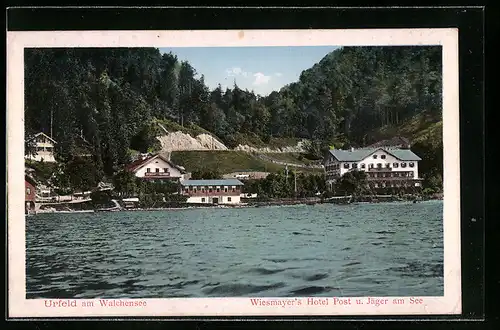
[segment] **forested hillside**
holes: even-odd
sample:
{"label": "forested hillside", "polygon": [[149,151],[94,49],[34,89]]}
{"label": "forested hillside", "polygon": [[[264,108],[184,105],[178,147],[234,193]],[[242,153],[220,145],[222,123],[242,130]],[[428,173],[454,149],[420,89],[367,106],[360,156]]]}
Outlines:
{"label": "forested hillside", "polygon": [[302,73],[299,80],[264,98],[237,86],[223,91],[220,86],[212,91],[205,85],[202,71],[198,73],[189,63],[179,61],[174,54],[162,54],[156,48],[84,49],[26,49],[25,54],[25,120],[27,135],[40,131],[52,134],[57,143],[57,157],[64,162],[72,159],[82,138],[88,142],[98,175],[111,175],[130,160],[131,150],[144,150],[157,147],[155,120],[169,120],[183,126],[196,125],[212,133],[230,148],[253,141],[262,145],[276,138],[305,138],[311,140],[311,153],[319,154],[330,145],[338,147],[367,145],[374,141],[384,127],[398,127],[415,116],[425,114],[431,124],[441,119],[441,47],[345,47],[333,51],[311,68]]}

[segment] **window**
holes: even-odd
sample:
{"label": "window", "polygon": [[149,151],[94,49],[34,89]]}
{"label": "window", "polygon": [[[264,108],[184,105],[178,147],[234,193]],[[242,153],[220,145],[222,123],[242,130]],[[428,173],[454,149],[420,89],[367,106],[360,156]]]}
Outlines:
{"label": "window", "polygon": [[216,189],[217,194],[218,193],[220,192],[220,188],[218,186]]}
{"label": "window", "polygon": [[213,193],[211,192],[213,191],[211,187],[209,187],[209,191],[208,189],[209,193]]}
{"label": "window", "polygon": [[155,171],[157,173],[159,173],[160,169],[158,168],[156,168]]}
{"label": "window", "polygon": [[205,198],[202,198],[201,201],[203,203],[205,203]]}
{"label": "window", "polygon": [[152,171],[150,170],[152,169],[148,168],[146,169],[148,173]]}
{"label": "window", "polygon": [[231,197],[228,197],[228,202],[231,202]]}
{"label": "window", "polygon": [[390,168],[390,163],[387,163],[386,166],[386,168]]}
{"label": "window", "polygon": [[410,177],[413,177],[414,175],[413,171],[412,171],[408,173]]}
{"label": "window", "polygon": [[358,164],[357,163],[353,163],[352,166],[352,168],[357,168],[358,166]]}
{"label": "window", "polygon": [[187,186],[185,189],[186,194],[187,193],[189,192],[189,188]]}
{"label": "window", "polygon": [[386,155],[381,155],[381,159],[386,159]]}
{"label": "window", "polygon": [[193,186],[190,186],[189,189],[191,192],[193,190]]}
{"label": "window", "polygon": [[228,188],[226,187],[224,187],[224,192],[227,193],[228,192]]}
{"label": "window", "polygon": [[31,189],[29,188],[27,188],[27,194],[30,195],[31,193]]}
{"label": "window", "polygon": [[398,168],[399,164],[397,163],[393,163],[393,167],[396,168]]}
{"label": "window", "polygon": [[377,166],[377,168],[382,168],[382,164],[380,163],[378,163]]}
{"label": "window", "polygon": [[195,194],[197,192],[197,188],[195,186],[193,190],[194,192]]}
{"label": "window", "polygon": [[373,155],[373,159],[377,159],[378,156],[377,155]]}
{"label": "window", "polygon": [[409,167],[414,167],[414,163],[412,162],[410,162],[409,165]]}
{"label": "window", "polygon": [[366,166],[363,162],[361,165],[361,169],[362,167],[364,169]]}
{"label": "window", "polygon": [[168,172],[168,168],[165,168],[163,169],[165,174],[166,173]]}
{"label": "window", "polygon": [[406,167],[406,163],[402,162],[404,163],[401,163],[401,167],[404,168]]}
{"label": "window", "polygon": [[205,192],[205,188],[203,186],[201,189],[202,194],[203,193]]}
{"label": "window", "polygon": [[234,187],[232,187],[232,192],[235,192],[236,190],[236,188]]}
{"label": "window", "polygon": [[369,164],[369,168],[374,168],[374,164]]}
{"label": "window", "polygon": [[345,169],[349,169],[349,164],[347,163],[345,163],[344,166]]}

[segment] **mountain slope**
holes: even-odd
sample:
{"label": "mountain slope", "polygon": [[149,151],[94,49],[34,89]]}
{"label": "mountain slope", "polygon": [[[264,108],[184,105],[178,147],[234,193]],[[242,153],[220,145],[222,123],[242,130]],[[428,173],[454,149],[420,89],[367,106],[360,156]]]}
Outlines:
{"label": "mountain slope", "polygon": [[[320,155],[329,145],[342,146],[360,146],[371,140],[370,133],[403,125],[408,120],[424,113],[441,116],[441,48],[432,46],[418,47],[392,47],[344,47],[331,52],[311,68],[302,72],[299,80],[266,97],[260,97],[235,85],[223,91],[220,86],[210,91],[204,80],[188,62],[179,60],[174,54],[162,54],[155,48],[49,49],[27,49],[25,53],[25,119],[27,135],[41,131],[51,133],[56,141],[56,156],[61,163],[69,163],[76,153],[78,137],[82,136],[90,145],[89,147],[98,182],[105,176],[112,176],[131,160],[131,150],[148,151],[162,148],[157,136],[168,135],[155,127],[155,121],[169,125],[175,130],[189,134],[201,145],[206,147],[216,141],[231,149],[241,145],[264,147],[294,140],[293,146],[303,139],[312,141],[315,153]],[[175,149],[168,138],[164,141],[165,149]],[[171,128],[164,126],[171,133]]]}

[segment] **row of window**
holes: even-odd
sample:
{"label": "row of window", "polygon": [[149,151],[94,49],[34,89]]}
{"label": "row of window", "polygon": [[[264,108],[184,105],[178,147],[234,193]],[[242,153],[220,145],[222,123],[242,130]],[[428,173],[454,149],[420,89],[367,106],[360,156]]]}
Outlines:
{"label": "row of window", "polygon": [[45,138],[37,138],[36,141],[38,143],[51,143],[53,142]]}
{"label": "row of window", "polygon": [[[163,172],[166,173],[170,172],[169,171],[169,169],[167,168],[163,168]],[[148,174],[149,173],[151,172],[151,168],[147,168],[146,170]],[[156,168],[155,171],[157,173],[161,172],[160,171],[160,168]]]}
{"label": "row of window", "polygon": [[411,171],[407,171],[409,172],[397,172],[379,173],[368,173],[368,176],[372,178],[379,177],[413,177],[414,175],[415,174]]}
{"label": "row of window", "polygon": [[396,188],[402,187],[406,187],[410,186],[409,184],[405,182],[406,183],[386,183],[388,184],[384,183],[378,184],[380,183],[374,183],[373,186],[375,188],[387,188],[392,187],[390,188],[398,187]]}
{"label": "row of window", "polygon": [[53,147],[36,147],[36,150],[37,152],[46,151],[52,152],[53,151]]}
{"label": "row of window", "polygon": [[[386,155],[380,155],[381,160],[382,159],[386,159]],[[374,156],[373,154],[373,159],[377,159],[378,157],[379,156],[375,154]]]}
{"label": "row of window", "polygon": [[[350,164],[348,163],[344,163],[344,167],[345,169],[354,168],[352,169],[358,168],[358,164],[356,163]],[[403,163],[393,163],[392,166],[394,168],[398,168],[400,165],[403,169],[404,168],[408,167],[406,162],[401,162]],[[377,168],[382,168],[384,164],[380,163],[377,163]],[[411,162],[407,164],[409,165],[408,166],[413,168],[415,163]],[[391,168],[391,165],[392,164],[389,163],[385,164],[386,169],[387,168]],[[362,163],[360,166],[362,169],[366,168],[366,164]],[[368,164],[368,168],[375,168],[374,164]]]}
{"label": "row of window", "polygon": [[[212,187],[208,186],[196,187],[191,186],[189,187],[185,187],[185,191],[187,194],[190,190],[191,191],[195,193],[199,190],[198,189],[203,193],[205,193],[207,191],[209,192],[207,193],[212,193],[214,190]],[[222,191],[223,190],[226,194],[230,189],[231,191],[232,192],[237,192],[235,191],[240,188],[237,187],[234,187],[230,188],[225,186],[221,189],[220,187],[215,188],[215,190],[218,193]]]}
{"label": "row of window", "polygon": [[[204,198],[201,198],[201,202],[204,203],[206,203],[206,198],[202,197]],[[227,197],[227,201],[229,202],[233,201],[231,199],[231,197]]]}
{"label": "row of window", "polygon": [[[415,174],[411,171],[407,171],[409,172],[395,172],[379,173],[375,173],[369,172],[368,175],[369,178],[398,178],[400,177],[405,178],[403,177],[413,178]],[[326,179],[329,180],[335,179],[339,177],[339,175],[337,174],[331,174],[326,176]]]}

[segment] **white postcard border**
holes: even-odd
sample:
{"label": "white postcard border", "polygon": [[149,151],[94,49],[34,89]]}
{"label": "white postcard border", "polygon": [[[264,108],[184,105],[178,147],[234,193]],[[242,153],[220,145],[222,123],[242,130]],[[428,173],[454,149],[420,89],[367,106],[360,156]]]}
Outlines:
{"label": "white postcard border", "polygon": [[[406,315],[461,314],[460,205],[459,126],[458,29],[350,29],[346,30],[270,30],[186,31],[85,31],[7,32],[7,145],[8,269],[8,317],[58,317],[181,316],[265,316],[338,315]],[[327,298],[328,305],[308,305],[308,298],[262,298],[267,305],[257,306],[252,304],[251,298],[189,298],[116,300],[117,303],[132,302],[142,306],[122,306],[102,307],[100,299],[26,299],[24,189],[24,48],[39,47],[227,47],[283,46],[373,46],[377,45],[442,45],[443,73],[444,212],[444,297],[377,297],[388,302],[379,306],[371,304],[359,304],[339,305],[334,296]],[[368,297],[351,297],[351,302],[361,299],[364,303]],[[59,304],[59,307],[46,307],[49,303]],[[106,299],[107,305],[115,300]]]}

